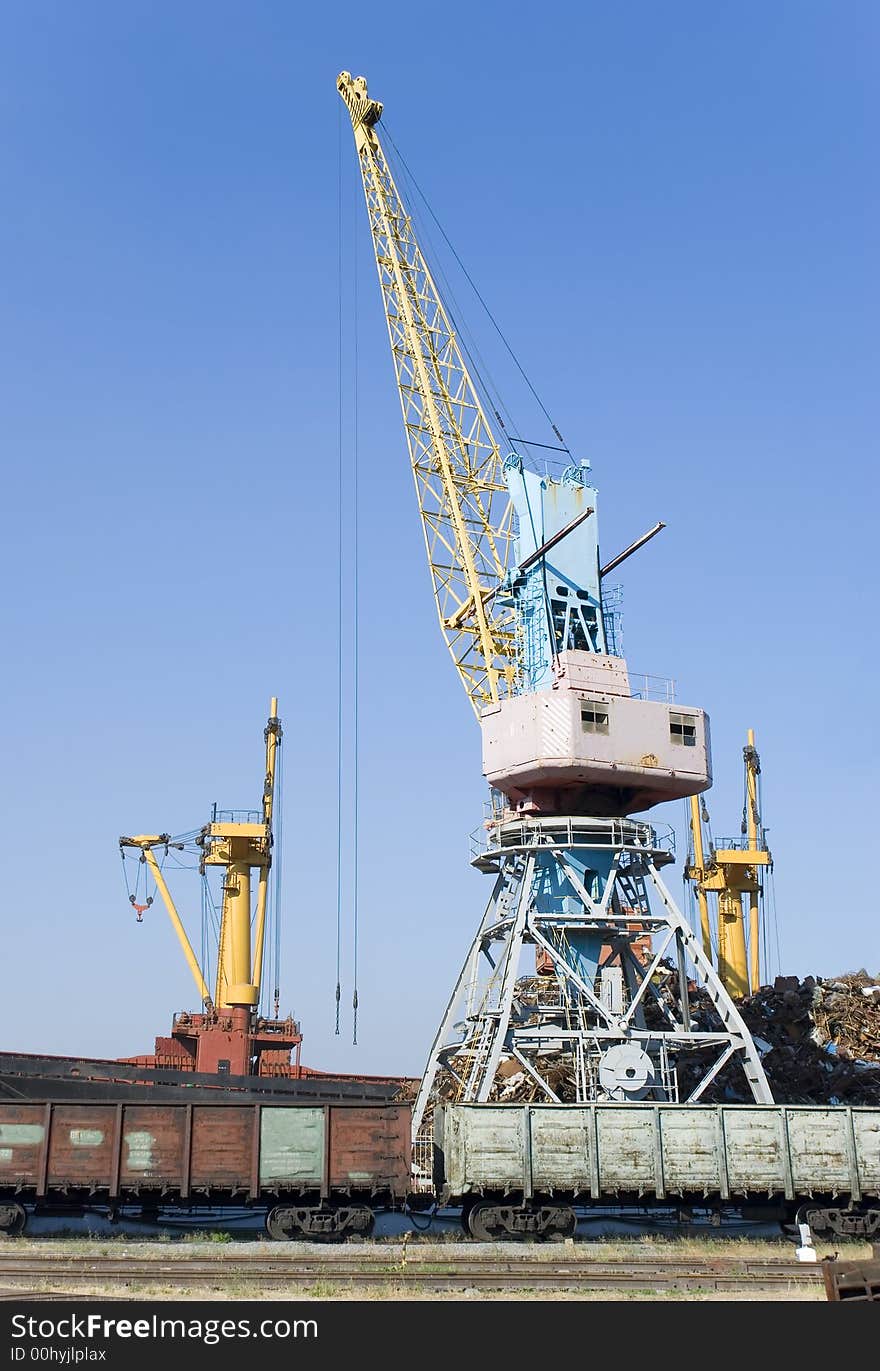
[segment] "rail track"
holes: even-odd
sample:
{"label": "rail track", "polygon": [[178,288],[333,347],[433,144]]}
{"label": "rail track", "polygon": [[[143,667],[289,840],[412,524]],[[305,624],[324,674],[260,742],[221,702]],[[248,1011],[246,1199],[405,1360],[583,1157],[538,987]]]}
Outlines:
{"label": "rail track", "polygon": [[499,1255],[446,1256],[441,1248],[429,1252],[397,1254],[382,1250],[345,1254],[263,1256],[245,1257],[223,1254],[193,1257],[26,1255],[0,1258],[0,1282],[6,1298],[21,1297],[44,1281],[71,1294],[87,1286],[123,1287],[129,1295],[142,1288],[170,1286],[219,1290],[246,1286],[303,1296],[328,1287],[349,1291],[390,1288],[436,1292],[528,1289],[567,1292],[642,1290],[775,1293],[783,1298],[786,1292],[822,1286],[821,1267],[788,1260],[735,1257],[639,1257],[610,1259],[568,1254],[563,1257]]}

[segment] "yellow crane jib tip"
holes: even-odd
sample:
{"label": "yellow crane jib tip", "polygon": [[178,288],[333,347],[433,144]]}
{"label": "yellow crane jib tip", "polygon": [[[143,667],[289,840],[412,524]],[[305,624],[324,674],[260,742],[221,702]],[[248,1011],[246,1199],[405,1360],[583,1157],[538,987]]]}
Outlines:
{"label": "yellow crane jib tip", "polygon": [[380,121],[383,109],[382,103],[369,99],[366,79],[362,76],[353,78],[349,72],[343,70],[337,78],[337,88],[348,109],[355,129],[364,126],[370,128]]}

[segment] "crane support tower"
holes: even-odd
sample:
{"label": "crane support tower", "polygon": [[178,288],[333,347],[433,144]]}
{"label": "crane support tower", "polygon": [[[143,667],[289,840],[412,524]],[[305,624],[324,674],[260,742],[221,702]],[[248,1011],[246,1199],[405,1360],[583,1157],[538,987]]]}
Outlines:
{"label": "crane support tower", "polygon": [[[602,593],[603,576],[658,528],[603,567],[599,554],[597,491],[588,480],[589,466],[573,462],[556,477],[535,469],[514,441],[502,452],[377,135],[383,106],[370,98],[365,79],[342,72],[336,82],[351,118],[440,626],[482,730],[483,772],[491,786],[491,810],[472,863],[494,879],[491,894],[430,1051],[414,1110],[414,1139],[427,1147],[434,1102],[502,1100],[513,1076],[526,1081],[536,1102],[619,1100],[699,1101],[724,1066],[737,1059],[757,1102],[773,1102],[759,1055],[733,1000],[663,881],[660,870],[672,861],[670,835],[633,815],[663,801],[697,795],[711,784],[708,718],[700,708],[675,704],[671,687],[631,679],[625,660],[612,651]],[[704,991],[714,1012],[690,1013],[691,987]],[[525,976],[520,957],[527,944],[535,955],[534,974]]]}

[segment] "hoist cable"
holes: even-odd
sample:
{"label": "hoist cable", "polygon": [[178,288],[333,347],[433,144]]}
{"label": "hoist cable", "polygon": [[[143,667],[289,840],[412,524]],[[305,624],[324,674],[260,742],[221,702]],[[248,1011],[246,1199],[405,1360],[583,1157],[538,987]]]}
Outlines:
{"label": "hoist cable", "polygon": [[748,814],[748,780],[749,772],[748,761],[745,760],[743,776],[743,798],[741,828],[741,835],[746,837],[748,830],[747,816]]}
{"label": "hoist cable", "polygon": [[[484,399],[489,403],[509,445],[514,448],[523,440],[511,436],[509,431],[518,427],[467,324],[465,310],[460,310],[455,290],[438,254],[432,253],[430,269],[437,278],[442,289],[442,304],[451,325],[453,334],[460,345]],[[417,245],[425,257],[425,244],[431,245],[431,238],[417,209],[415,200],[411,198],[408,213],[418,229]],[[411,179],[406,166],[395,147],[403,169],[402,181],[408,183]],[[418,188],[413,181],[412,187],[419,194]]]}
{"label": "hoist cable", "polygon": [[203,975],[209,985],[212,979],[209,958],[209,939],[211,920],[214,909],[213,902],[208,881],[207,874],[202,871],[201,908],[201,964]]}
{"label": "hoist cable", "polygon": [[343,623],[344,601],[343,563],[343,343],[343,227],[342,158],[342,105],[338,109],[337,186],[337,311],[338,315],[337,360],[337,469],[338,485],[337,532],[337,564],[338,586],[337,628],[337,848],[336,941],[335,1036],[340,1033],[342,902],[343,758]]}
{"label": "hoist cable", "polygon": [[357,1045],[358,1015],[359,863],[359,493],[359,351],[358,284],[358,254],[356,245],[352,255],[353,295],[353,440],[352,444],[353,460],[352,562],[353,566],[353,644],[352,665],[353,697],[353,764],[352,793],[353,816],[352,851],[352,905],[353,1045]]}
{"label": "hoist cable", "polygon": [[386,137],[407,173],[408,177],[437,227],[463,274],[467,280],[540,409],[566,453],[571,457],[571,453],[561,433],[554,422],[485,300],[470,275],[423,192],[409,169],[406,162],[387,128],[387,124],[383,122]]}
{"label": "hoist cable", "polygon": [[276,742],[276,769],[273,824],[274,831],[273,860],[275,867],[273,901],[274,935],[274,960],[273,999],[274,1017],[278,1019],[280,1002],[282,907],[281,901],[283,858],[283,785],[284,751],[280,738]]}
{"label": "hoist cable", "polygon": [[[134,888],[132,892],[126,864],[126,853],[124,848],[120,847],[120,851],[123,864],[123,872],[128,900],[138,915],[138,922],[141,922],[142,913],[153,904],[154,897],[147,894],[147,883],[146,858],[142,849],[137,859],[137,865]],[[142,869],[143,867],[144,899],[144,904],[139,903]],[[160,863],[160,869],[164,868],[165,856]]]}

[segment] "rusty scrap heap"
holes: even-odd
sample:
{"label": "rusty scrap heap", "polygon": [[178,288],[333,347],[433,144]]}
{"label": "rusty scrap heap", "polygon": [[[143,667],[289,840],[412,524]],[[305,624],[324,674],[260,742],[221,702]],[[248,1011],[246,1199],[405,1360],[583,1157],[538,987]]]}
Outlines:
{"label": "rusty scrap heap", "polygon": [[777,1102],[880,1105],[880,980],[862,970],[833,979],[778,977],[772,987],[765,987],[743,1001],[740,1009],[753,1035],[770,1045],[762,1059]]}
{"label": "rusty scrap heap", "polygon": [[[880,1105],[880,980],[862,970],[833,979],[781,977],[741,1001],[738,1007],[757,1044],[776,1102],[789,1104]],[[491,1101],[526,1103],[535,1097],[535,1084],[513,1056],[501,1062],[496,1084],[489,1097]],[[523,1022],[544,1018],[552,995],[552,978],[531,977],[518,980],[515,999]],[[578,1099],[568,1059],[549,1045],[541,1055],[541,1074],[562,1103]],[[749,1102],[737,1071],[724,1069],[704,1094],[704,1103]],[[663,1013],[659,1003],[674,996],[676,980],[671,964],[661,965],[655,979],[659,999],[646,1005],[646,1026],[662,1027]],[[716,1016],[707,996],[691,983],[691,1016],[710,1030]],[[683,1095],[698,1064],[679,1063],[679,1092]],[[453,1089],[446,1092],[450,1102],[455,1098]]]}
{"label": "rusty scrap heap", "polygon": [[[782,976],[739,1002],[740,1011],[755,1040],[776,1101],[785,1104],[880,1105],[880,980],[862,970],[835,978]],[[706,1094],[707,1102],[747,1102],[735,1073],[724,1071]],[[711,1015],[711,1007],[697,997],[693,1007],[699,1015]]]}

